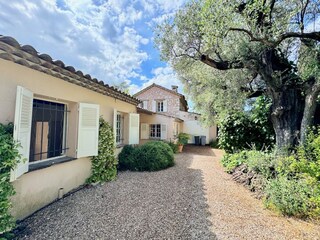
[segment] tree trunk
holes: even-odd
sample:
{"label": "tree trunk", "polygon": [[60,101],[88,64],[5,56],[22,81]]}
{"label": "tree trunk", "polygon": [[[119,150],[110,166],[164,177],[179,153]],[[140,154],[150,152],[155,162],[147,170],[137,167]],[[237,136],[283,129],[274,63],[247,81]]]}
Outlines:
{"label": "tree trunk", "polygon": [[269,91],[269,94],[272,99],[272,107],[271,118],[276,136],[276,145],[277,149],[286,151],[292,148],[298,144],[300,126],[301,124],[301,111],[303,108],[303,99],[301,95],[301,91],[297,89],[293,88],[284,88],[277,91],[273,90]]}
{"label": "tree trunk", "polygon": [[320,90],[320,86],[318,84],[314,84],[314,85],[309,87],[306,91],[305,101],[305,105],[301,124],[301,128],[300,132],[301,132],[300,140],[300,144],[304,144],[306,140],[307,136],[308,127],[310,127],[313,123],[315,113],[317,104],[316,103],[318,95]]}

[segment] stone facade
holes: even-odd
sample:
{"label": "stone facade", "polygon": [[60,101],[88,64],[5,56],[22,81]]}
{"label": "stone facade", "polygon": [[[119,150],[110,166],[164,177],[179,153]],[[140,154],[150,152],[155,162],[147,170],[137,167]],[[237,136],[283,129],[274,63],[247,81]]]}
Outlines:
{"label": "stone facade", "polygon": [[[189,134],[190,138],[189,143],[195,143],[195,137],[201,137],[205,138],[205,143],[207,144],[211,141],[216,139],[217,135],[217,129],[216,125],[211,127],[205,127],[201,125],[200,120],[201,115],[196,113],[188,112],[187,101],[186,103],[185,97],[177,92],[177,86],[173,86],[172,91],[156,84],[154,84],[133,95],[142,102],[139,107],[152,112],[148,114],[141,112],[140,115],[140,123],[149,125],[156,124],[166,125],[165,137],[161,137],[162,140],[172,141],[176,140],[178,133],[183,132]],[[156,106],[156,101],[164,101],[166,106],[163,112],[158,112]],[[140,135],[140,144],[151,139],[149,138],[141,138],[142,132]]]}
{"label": "stone facade", "polygon": [[150,111],[156,112],[153,106],[155,103],[152,102],[157,101],[166,100],[166,111],[162,112],[161,113],[166,115],[175,117],[179,117],[179,112],[182,108],[181,103],[181,98],[179,94],[172,93],[159,87],[155,86],[154,86],[135,96],[135,97],[142,101],[147,101],[147,107],[142,107]]}

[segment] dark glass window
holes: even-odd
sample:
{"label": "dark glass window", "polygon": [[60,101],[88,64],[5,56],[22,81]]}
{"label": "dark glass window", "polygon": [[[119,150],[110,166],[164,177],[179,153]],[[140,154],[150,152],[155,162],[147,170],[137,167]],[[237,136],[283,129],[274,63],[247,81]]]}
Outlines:
{"label": "dark glass window", "polygon": [[160,138],[161,136],[161,125],[159,124],[151,124],[150,127],[150,138]]}
{"label": "dark glass window", "polygon": [[59,156],[63,155],[66,149],[65,132],[66,116],[67,110],[65,104],[58,103],[35,99],[33,101],[32,130],[31,128],[30,156],[29,161],[32,162],[50,158]]}
{"label": "dark glass window", "polygon": [[157,101],[157,112],[163,112],[164,110],[164,105],[163,101]]}
{"label": "dark glass window", "polygon": [[124,120],[122,114],[118,113],[117,115],[116,130],[116,143],[118,144],[122,144],[124,139],[123,138],[123,122]]}

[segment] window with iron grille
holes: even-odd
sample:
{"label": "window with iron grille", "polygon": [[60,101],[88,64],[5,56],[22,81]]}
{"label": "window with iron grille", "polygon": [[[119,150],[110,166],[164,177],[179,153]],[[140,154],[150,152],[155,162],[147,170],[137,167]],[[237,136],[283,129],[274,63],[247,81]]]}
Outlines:
{"label": "window with iron grille", "polygon": [[150,127],[150,138],[161,138],[161,124],[151,124]]}
{"label": "window with iron grille", "polygon": [[67,107],[65,104],[59,103],[36,99],[33,100],[32,124],[31,129],[30,152],[30,156],[29,161],[34,162],[64,155],[66,150],[66,134],[67,112]]}
{"label": "window with iron grille", "polygon": [[123,142],[123,115],[121,113],[117,113],[117,117],[116,130],[116,143],[118,144],[122,144]]}

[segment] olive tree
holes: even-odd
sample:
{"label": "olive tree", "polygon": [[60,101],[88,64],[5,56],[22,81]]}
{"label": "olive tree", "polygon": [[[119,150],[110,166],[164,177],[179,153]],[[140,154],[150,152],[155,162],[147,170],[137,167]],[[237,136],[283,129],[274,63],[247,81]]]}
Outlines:
{"label": "olive tree", "polygon": [[280,148],[291,147],[304,140],[307,127],[312,123],[317,99],[320,90],[319,75],[319,67],[320,53],[319,48],[320,32],[316,30],[319,26],[319,19],[320,2],[315,0],[196,0],[188,3],[176,13],[174,17],[159,25],[156,31],[156,43],[160,50],[162,58],[170,63],[177,72],[194,99],[197,107],[210,114],[214,112],[220,113],[240,108],[243,103],[244,99],[258,93],[267,95],[272,101],[271,118],[276,137],[276,145]]}

